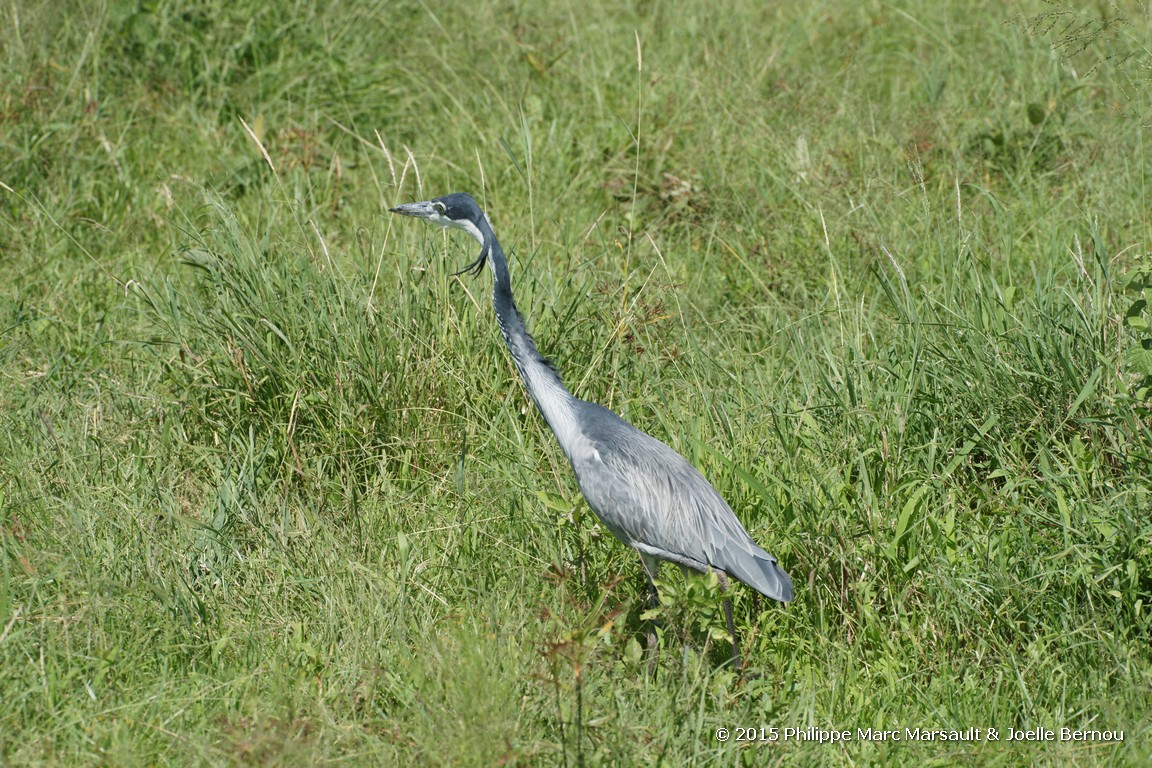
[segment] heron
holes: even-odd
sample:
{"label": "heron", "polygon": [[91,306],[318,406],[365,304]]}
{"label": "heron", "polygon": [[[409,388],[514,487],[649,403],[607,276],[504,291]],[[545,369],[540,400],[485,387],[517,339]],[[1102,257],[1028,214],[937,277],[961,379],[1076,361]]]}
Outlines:
{"label": "heron", "polygon": [[722,592],[726,626],[733,645],[733,666],[740,672],[743,667],[728,595],[728,577],[732,577],[765,596],[788,604],[794,597],[793,583],[774,556],[758,546],[720,494],[690,462],[663,442],[634,427],[608,408],[577,398],[566,388],[556,367],[540,353],[514,301],[507,260],[485,213],[469,193],[457,193],[391,208],[390,212],[424,220],[443,228],[464,230],[480,244],[479,256],[458,273],[478,276],[489,263],[493,276],[493,304],[500,331],[525,388],[554,435],[573,470],[580,491],[599,520],[618,539],[638,552],[648,581],[650,599],[659,603],[656,581],[661,561],[671,562],[691,571],[716,572]]}

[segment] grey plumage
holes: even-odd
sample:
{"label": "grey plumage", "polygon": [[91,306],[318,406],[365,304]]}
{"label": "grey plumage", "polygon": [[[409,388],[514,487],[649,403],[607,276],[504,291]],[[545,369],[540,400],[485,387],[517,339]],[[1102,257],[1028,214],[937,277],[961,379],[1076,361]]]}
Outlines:
{"label": "grey plumage", "polygon": [[[619,540],[639,551],[650,581],[660,559],[702,572],[713,569],[733,577],[769,597],[786,603],[794,598],[792,582],[773,556],[755,543],[722,497],[688,461],[662,442],[642,432],[602,406],[575,398],[565,387],[556,369],[539,353],[514,303],[506,259],[484,213],[469,194],[459,193],[396,207],[391,211],[466,231],[480,243],[481,253],[464,271],[478,274],[487,261],[493,269],[493,303],[501,332],[528,392],[552,430],[571,465],[583,495],[600,520]],[[732,631],[730,607],[725,603],[730,632]],[[741,660],[734,644],[737,666]]]}
{"label": "grey plumage", "polygon": [[710,568],[721,570],[770,598],[788,602],[794,597],[792,582],[774,558],[754,542],[722,497],[690,463],[664,443],[633,427],[608,409],[579,400],[581,412],[581,424],[584,440],[574,451],[566,451],[583,495],[606,527],[621,541],[647,555],[705,573]]}

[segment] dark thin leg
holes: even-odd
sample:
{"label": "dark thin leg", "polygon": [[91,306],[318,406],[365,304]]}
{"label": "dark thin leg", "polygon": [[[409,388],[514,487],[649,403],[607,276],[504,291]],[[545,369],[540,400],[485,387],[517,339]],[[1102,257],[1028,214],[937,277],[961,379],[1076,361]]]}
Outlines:
{"label": "dark thin leg", "polygon": [[658,576],[660,563],[658,559],[646,554],[640,554],[649,588],[649,607],[655,608],[659,606],[659,595],[658,590],[655,584],[655,580]]}
{"label": "dark thin leg", "polygon": [[[640,554],[649,588],[648,608],[659,608],[660,603],[658,590],[654,580],[658,576],[659,561],[648,555]],[[652,619],[647,632],[647,644],[649,653],[648,674],[652,675],[655,671],[657,658],[659,653],[659,640],[656,630],[659,625],[659,619]]]}
{"label": "dark thin leg", "polygon": [[660,606],[659,592],[652,578],[648,578],[649,595],[647,603],[649,608],[656,608]]}
{"label": "dark thin leg", "polygon": [[727,597],[728,587],[728,579],[726,574],[720,571],[717,571],[722,592],[725,596],[723,600],[723,608],[725,616],[727,630],[732,640],[733,660],[733,664],[735,671],[739,674],[743,674],[743,660],[739,648],[736,635],[732,613],[731,600]]}

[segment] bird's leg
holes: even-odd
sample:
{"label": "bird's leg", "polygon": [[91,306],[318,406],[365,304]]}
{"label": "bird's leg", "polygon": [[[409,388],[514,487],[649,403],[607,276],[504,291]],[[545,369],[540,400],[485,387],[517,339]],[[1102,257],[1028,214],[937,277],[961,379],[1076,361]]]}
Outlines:
{"label": "bird's leg", "polygon": [[[659,570],[659,560],[649,555],[640,554],[649,588],[648,605],[650,609],[655,609],[660,607],[659,593],[655,583]],[[659,649],[659,640],[656,630],[659,625],[659,618],[651,620],[647,633],[647,641],[648,649],[651,655],[649,660],[648,669],[649,675],[655,671],[655,664]]]}
{"label": "bird's leg", "polygon": [[727,594],[728,592],[728,579],[726,574],[722,571],[717,571],[719,582],[723,596],[723,608],[725,616],[727,630],[731,638],[733,654],[733,664],[735,671],[739,674],[743,674],[743,660],[740,652],[735,630],[732,612],[731,601]]}
{"label": "bird's leg", "polygon": [[659,572],[660,561],[653,556],[641,553],[640,555],[649,587],[649,608],[655,608],[659,607],[659,593],[654,580],[658,578]]}

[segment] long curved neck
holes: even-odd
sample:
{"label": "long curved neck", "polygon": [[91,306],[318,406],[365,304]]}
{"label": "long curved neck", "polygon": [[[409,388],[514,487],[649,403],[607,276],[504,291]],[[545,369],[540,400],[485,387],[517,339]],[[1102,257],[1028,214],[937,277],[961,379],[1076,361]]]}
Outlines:
{"label": "long curved neck", "polygon": [[523,318],[515,304],[511,288],[508,264],[501,246],[485,221],[481,226],[482,248],[487,249],[493,275],[493,302],[498,324],[515,366],[524,382],[529,394],[556,437],[567,455],[577,431],[574,415],[576,398],[567,390],[552,363],[539,352],[533,339],[525,327]]}

